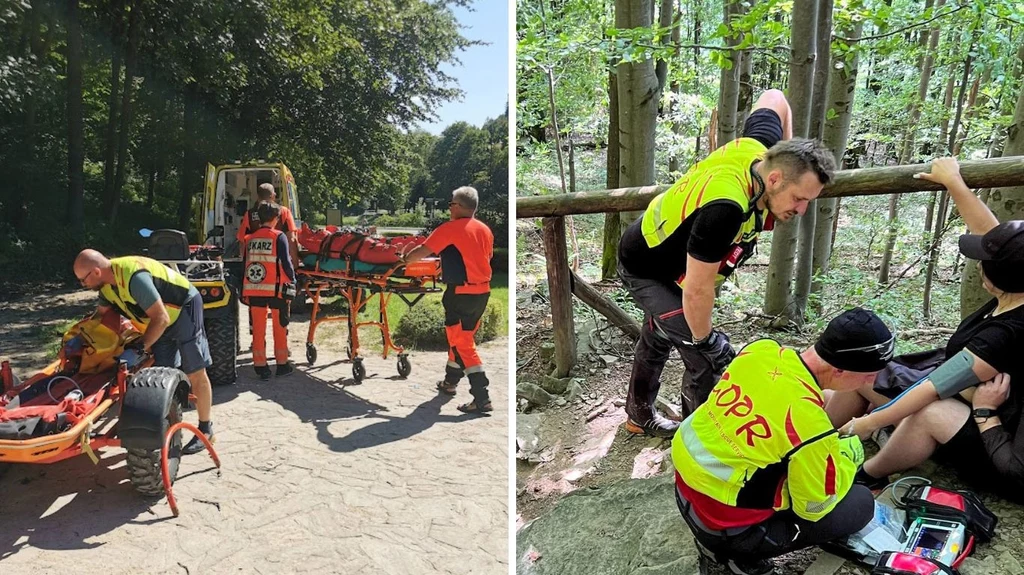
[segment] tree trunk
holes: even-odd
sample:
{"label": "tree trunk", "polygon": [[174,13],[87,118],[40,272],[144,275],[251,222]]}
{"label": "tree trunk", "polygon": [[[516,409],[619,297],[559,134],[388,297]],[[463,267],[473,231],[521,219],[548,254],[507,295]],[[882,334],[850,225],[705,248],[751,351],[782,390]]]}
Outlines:
{"label": "tree trunk", "polygon": [[896,237],[896,233],[899,223],[898,217],[899,211],[899,194],[892,194],[889,198],[888,207],[886,241],[883,250],[879,273],[878,283],[883,284],[888,283],[892,256]]}
{"label": "tree trunk", "polygon": [[196,84],[188,84],[184,95],[183,132],[186,136],[186,140],[182,146],[182,160],[179,170],[179,188],[178,229],[186,231],[190,229],[188,224],[191,216],[192,196],[201,186],[203,181],[198,160],[199,156],[194,141],[189,141],[188,135],[199,133],[198,116],[198,101],[199,96]]}
{"label": "tree trunk", "polygon": [[[683,133],[683,123],[674,119],[674,112],[678,105],[678,100],[681,93],[681,89],[680,82],[674,78],[670,84],[670,91],[672,95],[669,102],[669,115],[672,119],[672,132],[676,137],[678,142]],[[681,35],[681,25],[682,21],[681,0],[680,5],[676,13],[676,22],[672,29],[671,38],[671,42],[675,47],[673,51],[673,61],[680,62],[680,50],[679,46]],[[669,161],[668,170],[671,178],[679,169],[679,154],[674,149],[670,156]]]}
{"label": "tree trunk", "polygon": [[[1000,222],[1024,218],[1024,186],[997,188],[991,190],[987,204]],[[961,316],[965,317],[976,310],[991,297],[981,286],[980,270],[975,261],[969,260],[964,267],[961,284]],[[1002,156],[1007,157],[1024,155],[1024,83],[1022,83],[1013,116],[1012,124],[1008,128]],[[1024,65],[1024,44],[1018,54]],[[1022,73],[1018,70],[1018,81]]]}
{"label": "tree trunk", "polygon": [[[733,140],[736,136],[737,109],[739,100],[739,88],[740,52],[735,50],[723,51],[724,65],[721,70],[718,110],[719,108],[717,143],[721,146]],[[740,15],[742,9],[738,0],[725,0],[724,7],[724,23],[731,31],[725,38],[725,44],[730,47],[737,46],[740,41],[739,33],[734,32],[732,20]]]}
{"label": "tree trunk", "polygon": [[[923,295],[923,314],[926,321],[930,319],[931,306],[930,299],[934,273],[939,255],[939,250],[946,221],[946,213],[948,205],[948,192],[941,192],[938,212],[935,217],[934,228],[928,252],[928,257]],[[972,36],[971,44],[965,57],[959,92],[957,98],[957,104],[948,136],[947,147],[947,152],[951,154],[955,147],[963,111],[973,58],[971,54],[976,36]]]}
{"label": "tree trunk", "polygon": [[810,125],[807,137],[818,139],[823,138],[823,126],[830,101],[828,87],[830,79],[831,43],[833,20],[833,0],[819,0],[817,33],[816,58],[814,68],[813,95]]}
{"label": "tree trunk", "polygon": [[66,109],[68,125],[68,207],[66,218],[69,228],[79,238],[84,226],[84,134],[83,111],[83,67],[82,34],[79,5],[79,0],[67,0],[67,94]]}
{"label": "tree trunk", "polygon": [[[833,0],[819,0],[816,37],[822,40],[817,43],[816,58],[814,65],[813,94],[810,113],[809,138],[821,139],[828,101],[828,93]],[[813,200],[809,205],[804,215],[800,217],[798,253],[794,294],[795,310],[798,323],[802,324],[805,317],[811,287],[814,255],[816,222],[818,210],[818,200]]]}
{"label": "tree trunk", "polygon": [[[859,62],[859,51],[850,50],[831,58],[834,62],[841,62],[842,66],[833,65],[829,89],[829,107],[834,113],[831,118],[825,117],[822,139],[825,144],[833,153],[837,166],[842,166],[851,124]],[[813,269],[814,277],[819,278],[828,272],[831,254],[838,221],[839,198],[821,198],[817,200],[818,208],[816,223],[814,246]],[[858,20],[839,30],[839,35],[852,38],[860,38],[863,30],[863,20]],[[822,288],[820,280],[812,281],[811,293],[820,293]],[[859,9],[863,3],[857,2],[849,9]]]}
{"label": "tree trunk", "polygon": [[[794,0],[788,93],[788,99],[791,104],[793,115],[792,119],[794,136],[806,137],[810,126],[810,116],[813,93],[813,77],[816,48],[817,0]],[[798,319],[791,298],[791,291],[798,231],[797,218],[788,222],[778,222],[774,228],[765,299],[764,311],[767,315],[778,316],[789,321]]]}
{"label": "tree trunk", "polygon": [[753,69],[753,51],[748,49],[741,52],[740,55],[739,90],[736,125],[736,137],[740,137],[743,133],[744,126],[753,104],[753,85],[752,81]]}
{"label": "tree trunk", "polygon": [[[655,176],[655,155],[654,150],[657,113],[663,81],[657,74],[654,59],[617,63],[618,78],[619,134],[620,153],[619,166],[619,186],[640,186],[653,184]],[[654,7],[653,0],[616,0],[615,23],[618,29],[631,29],[651,26],[653,22]],[[628,212],[621,216],[619,227],[623,230],[640,216],[640,212]]]}
{"label": "tree trunk", "polygon": [[146,206],[147,210],[151,210],[153,206],[155,194],[156,174],[155,160],[149,167],[147,177],[147,189]]}
{"label": "tree trunk", "polygon": [[949,71],[946,84],[943,95],[943,113],[939,128],[939,142],[943,144],[948,141],[949,125],[950,121],[949,112],[952,108],[953,97],[955,85],[955,79],[957,75],[958,65],[951,65]]}
{"label": "tree trunk", "polygon": [[118,122],[118,102],[120,94],[120,84],[122,60],[122,52],[120,44],[124,19],[124,0],[113,0],[111,7],[112,15],[111,38],[112,49],[110,77],[110,93],[108,101],[108,116],[105,134],[104,151],[104,181],[103,196],[105,209],[109,213],[112,205],[115,177],[116,151],[118,147],[116,127]]}
{"label": "tree trunk", "polygon": [[141,1],[132,1],[129,6],[129,24],[127,40],[125,51],[125,76],[122,99],[117,164],[111,206],[108,217],[111,224],[116,222],[121,197],[126,175],[128,159],[128,144],[131,140],[132,101],[137,58],[136,56],[140,30],[142,26]]}
{"label": "tree trunk", "polygon": [[[606,162],[606,184],[609,189],[619,188],[619,160],[620,156],[618,98],[617,77],[614,69],[610,69],[608,86],[609,108],[608,143]],[[617,251],[622,230],[620,224],[621,216],[620,212],[610,212],[605,214],[602,255],[601,276],[604,281],[617,277]]]}
{"label": "tree trunk", "polygon": [[[938,27],[934,27],[926,34],[921,34],[920,43],[924,51],[919,60],[919,82],[916,96],[908,106],[909,120],[906,128],[899,160],[900,165],[909,164],[914,156],[917,126],[920,120],[921,108],[927,98],[934,57],[940,35]],[[887,230],[887,237],[879,272],[879,283],[884,285],[889,282],[890,269],[899,221],[899,196],[895,194],[890,197]],[[943,7],[945,0],[935,0],[934,13]],[[925,13],[931,8],[932,0],[926,0]]]}

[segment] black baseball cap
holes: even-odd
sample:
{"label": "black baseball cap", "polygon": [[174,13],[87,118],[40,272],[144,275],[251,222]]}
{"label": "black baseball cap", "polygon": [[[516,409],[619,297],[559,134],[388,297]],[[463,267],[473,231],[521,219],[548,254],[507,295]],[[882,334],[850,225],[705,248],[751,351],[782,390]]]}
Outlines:
{"label": "black baseball cap", "polygon": [[959,239],[959,250],[965,257],[980,261],[1001,261],[1024,262],[1024,220],[1013,220],[998,225],[983,235],[971,234],[961,235]]}
{"label": "black baseball cap", "polygon": [[836,368],[849,371],[864,373],[874,372],[883,369],[892,358],[894,353],[895,338],[883,321],[871,311],[857,307],[848,310],[831,320],[814,346],[817,353],[824,361]]}
{"label": "black baseball cap", "polygon": [[995,287],[1008,292],[1024,292],[1024,269],[1021,265],[1024,261],[1024,220],[1012,220],[998,225],[983,235],[975,234],[960,235],[959,248],[961,253],[968,258],[980,261],[985,275]]}

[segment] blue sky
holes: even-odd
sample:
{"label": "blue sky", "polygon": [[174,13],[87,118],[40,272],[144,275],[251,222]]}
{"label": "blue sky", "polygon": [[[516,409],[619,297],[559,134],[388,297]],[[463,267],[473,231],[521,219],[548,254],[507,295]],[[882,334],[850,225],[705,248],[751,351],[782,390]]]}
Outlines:
{"label": "blue sky", "polygon": [[454,12],[463,29],[463,35],[468,39],[486,41],[488,45],[472,46],[459,54],[462,66],[443,65],[442,70],[455,78],[459,87],[464,93],[461,101],[455,100],[442,105],[438,111],[439,121],[428,124],[421,124],[422,128],[433,134],[439,134],[450,124],[461,120],[480,127],[486,120],[503,114],[508,98],[508,0],[476,0],[473,4],[473,12],[463,8],[455,8]]}

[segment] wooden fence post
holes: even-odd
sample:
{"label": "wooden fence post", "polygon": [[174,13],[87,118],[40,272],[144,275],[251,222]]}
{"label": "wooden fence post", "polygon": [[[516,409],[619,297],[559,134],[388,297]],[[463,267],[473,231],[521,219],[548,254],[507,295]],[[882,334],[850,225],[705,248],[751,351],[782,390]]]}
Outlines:
{"label": "wooden fence post", "polygon": [[563,217],[546,217],[542,219],[543,229],[543,242],[545,247],[548,284],[550,293],[555,350],[555,377],[561,378],[566,377],[576,361],[576,344],[572,302],[570,270],[568,264],[565,224]]}

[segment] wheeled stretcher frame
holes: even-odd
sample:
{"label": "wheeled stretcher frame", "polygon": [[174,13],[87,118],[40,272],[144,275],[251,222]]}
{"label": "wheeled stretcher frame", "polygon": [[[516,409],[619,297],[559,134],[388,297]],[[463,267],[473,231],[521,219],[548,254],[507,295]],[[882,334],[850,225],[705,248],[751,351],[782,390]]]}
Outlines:
{"label": "wheeled stretcher frame", "polygon": [[[354,262],[346,257],[344,269],[334,271],[322,270],[319,258],[314,268],[301,268],[297,270],[298,279],[305,293],[313,301],[306,344],[306,358],[310,366],[318,359],[315,337],[317,327],[324,322],[345,321],[348,327],[348,340],[347,355],[352,364],[352,375],[355,382],[360,382],[366,377],[366,371],[360,351],[358,328],[369,326],[378,328],[382,335],[383,350],[382,355],[385,360],[393,349],[398,354],[397,369],[400,377],[407,377],[411,372],[411,364],[403,348],[393,341],[387,311],[387,305],[392,295],[396,295],[411,308],[427,294],[441,292],[436,282],[440,272],[439,261],[435,258],[429,258],[406,265],[399,262],[381,273],[365,273],[356,271]],[[347,308],[345,315],[322,315],[321,300],[327,293],[337,293],[346,300]],[[378,298],[380,312],[377,320],[360,321],[358,315],[373,298]]]}

